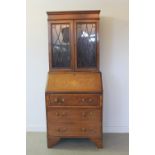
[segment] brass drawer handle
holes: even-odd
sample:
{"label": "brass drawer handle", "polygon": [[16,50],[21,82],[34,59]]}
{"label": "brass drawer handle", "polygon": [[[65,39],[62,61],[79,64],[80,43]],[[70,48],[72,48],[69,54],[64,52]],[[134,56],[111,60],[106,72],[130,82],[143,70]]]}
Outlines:
{"label": "brass drawer handle", "polygon": [[55,103],[58,103],[59,105],[63,103],[65,103],[63,102],[65,101],[63,97],[62,99],[60,98],[61,99],[58,98]]}
{"label": "brass drawer handle", "polygon": [[63,113],[56,112],[56,116],[62,116],[62,117],[67,115],[67,113],[65,112],[61,112]]}
{"label": "brass drawer handle", "polygon": [[56,103],[60,105],[60,104],[64,103],[65,99],[64,101],[64,98],[60,99],[61,98],[55,98],[54,101],[54,103]]}
{"label": "brass drawer handle", "polygon": [[83,103],[88,102],[86,103],[90,103],[94,100],[91,98],[87,98],[89,99],[82,98],[81,101]]}
{"label": "brass drawer handle", "polygon": [[57,103],[58,101],[57,97],[56,99],[55,97],[54,102]]}

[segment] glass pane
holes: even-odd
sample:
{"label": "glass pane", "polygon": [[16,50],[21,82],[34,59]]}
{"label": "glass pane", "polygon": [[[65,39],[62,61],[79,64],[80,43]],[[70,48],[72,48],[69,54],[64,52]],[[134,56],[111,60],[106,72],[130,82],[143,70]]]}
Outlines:
{"label": "glass pane", "polygon": [[52,48],[53,46],[52,53],[52,67],[61,67],[66,68],[70,67],[71,53],[70,55],[71,51],[70,46],[69,29],[69,24],[53,24],[52,27]]}
{"label": "glass pane", "polygon": [[96,67],[96,45],[97,47],[96,40],[96,24],[94,23],[78,23],[77,26],[77,67],[80,68],[92,67]]}

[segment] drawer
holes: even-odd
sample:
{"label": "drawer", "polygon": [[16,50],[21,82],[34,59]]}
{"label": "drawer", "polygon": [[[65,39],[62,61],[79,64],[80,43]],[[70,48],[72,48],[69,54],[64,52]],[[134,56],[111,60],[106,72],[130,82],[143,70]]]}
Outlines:
{"label": "drawer", "polygon": [[46,97],[46,102],[48,106],[99,106],[100,104],[100,95],[96,94],[47,94]]}
{"label": "drawer", "polygon": [[68,136],[74,137],[79,136],[85,137],[90,136],[101,136],[101,129],[102,129],[100,124],[96,124],[80,123],[67,124],[65,123],[53,123],[55,124],[50,124],[48,127],[48,135],[51,136],[59,136],[63,137]]}
{"label": "drawer", "polygon": [[101,120],[101,109],[80,109],[70,108],[72,109],[64,108],[66,109],[62,108],[55,108],[50,107],[48,108],[47,109],[48,122],[50,123],[57,122],[76,122],[74,121],[80,122],[85,121],[96,122],[96,121],[100,122]]}

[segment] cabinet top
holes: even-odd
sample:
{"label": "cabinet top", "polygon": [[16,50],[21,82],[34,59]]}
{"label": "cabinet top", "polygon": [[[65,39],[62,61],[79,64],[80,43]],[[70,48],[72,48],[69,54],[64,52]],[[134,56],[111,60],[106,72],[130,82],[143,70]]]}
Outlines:
{"label": "cabinet top", "polygon": [[94,13],[99,14],[100,12],[100,10],[75,10],[73,11],[51,11],[46,13],[49,15],[54,15],[67,14],[90,14]]}
{"label": "cabinet top", "polygon": [[47,12],[49,22],[51,20],[64,20],[62,19],[66,20],[81,19],[99,19],[99,16],[100,10],[83,10],[79,11],[57,11]]}

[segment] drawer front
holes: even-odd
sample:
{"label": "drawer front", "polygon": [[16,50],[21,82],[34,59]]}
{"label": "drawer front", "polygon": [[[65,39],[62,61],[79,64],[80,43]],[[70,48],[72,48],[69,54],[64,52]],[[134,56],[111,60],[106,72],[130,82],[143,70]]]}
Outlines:
{"label": "drawer front", "polygon": [[100,104],[100,95],[92,94],[47,94],[46,97],[46,101],[48,106],[99,106]]}
{"label": "drawer front", "polygon": [[76,109],[74,108],[70,109],[64,108],[66,109],[59,108],[55,108],[49,107],[48,109],[47,107],[48,114],[47,112],[48,116],[48,121],[49,123],[58,122],[73,122],[77,121],[78,122],[87,121],[87,122],[89,121],[94,122],[99,121],[100,123],[101,119],[101,110],[99,109]]}
{"label": "drawer front", "polygon": [[74,136],[72,137],[80,136],[84,137],[91,136],[100,136],[101,134],[101,125],[99,124],[95,124],[91,125],[93,124],[81,123],[75,123],[71,124],[61,123],[62,124],[58,123],[53,123],[55,124],[50,124],[48,127],[48,135],[51,136]]}

